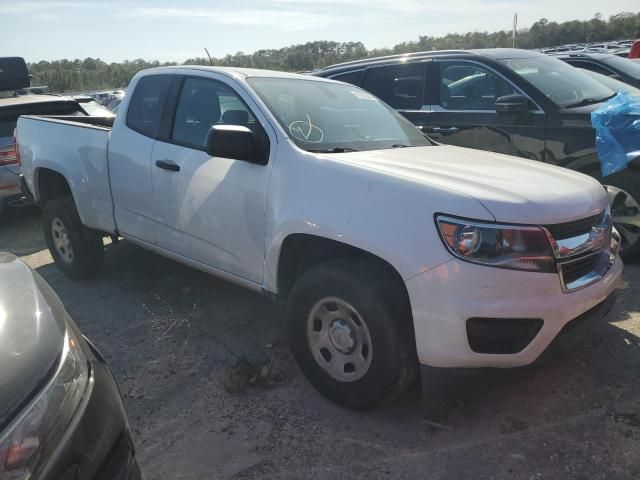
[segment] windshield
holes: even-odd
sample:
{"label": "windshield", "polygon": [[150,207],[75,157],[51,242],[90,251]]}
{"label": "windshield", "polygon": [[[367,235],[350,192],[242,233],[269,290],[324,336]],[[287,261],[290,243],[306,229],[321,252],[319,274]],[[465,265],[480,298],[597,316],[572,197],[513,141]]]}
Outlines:
{"label": "windshield", "polygon": [[501,62],[527,80],[543,94],[559,107],[569,107],[603,101],[613,96],[616,92],[586,74],[581,70],[573,67],[559,59],[545,56],[533,56],[525,58],[502,59]]}
{"label": "windshield", "polygon": [[605,75],[595,72],[587,70],[583,70],[586,74],[597,80],[609,88],[617,92],[622,91],[628,93],[632,95],[640,96],[640,89],[639,89],[621,81]]}
{"label": "windshield", "polygon": [[431,144],[415,126],[369,93],[354,86],[324,81],[282,78],[267,78],[255,77],[247,80],[298,147],[308,151],[336,151],[374,150],[401,147],[423,146]]}
{"label": "windshield", "polygon": [[619,57],[614,55],[611,55],[604,58],[600,59],[605,63],[618,70],[619,71],[636,79],[640,79],[640,63],[634,62],[628,59]]}

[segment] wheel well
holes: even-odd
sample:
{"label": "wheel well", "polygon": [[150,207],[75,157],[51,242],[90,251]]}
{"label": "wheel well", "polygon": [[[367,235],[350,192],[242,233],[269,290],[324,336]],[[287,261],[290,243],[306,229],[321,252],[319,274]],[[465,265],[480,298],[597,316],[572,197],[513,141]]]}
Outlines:
{"label": "wheel well", "polygon": [[381,258],[375,255],[353,246],[326,238],[305,234],[292,234],[284,240],[280,254],[277,273],[278,299],[282,301],[286,301],[297,279],[306,271],[315,266],[328,261],[345,258],[357,259],[373,267],[382,275],[387,276],[390,289],[397,290],[397,294],[401,296],[404,305],[411,307],[406,286],[401,276],[393,266]]}
{"label": "wheel well", "polygon": [[58,172],[45,168],[38,169],[37,181],[38,201],[39,206],[44,206],[49,201],[53,199],[72,195],[70,187],[64,176]]}

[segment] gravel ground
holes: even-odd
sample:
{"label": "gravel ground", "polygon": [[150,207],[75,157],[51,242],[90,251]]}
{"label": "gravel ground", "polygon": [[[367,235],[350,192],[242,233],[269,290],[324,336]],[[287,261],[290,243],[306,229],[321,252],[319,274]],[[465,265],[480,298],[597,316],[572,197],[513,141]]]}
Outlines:
{"label": "gravel ground", "polygon": [[369,412],[354,412],[336,406],[317,394],[302,376],[284,344],[282,310],[267,299],[122,242],[107,246],[105,267],[95,280],[80,283],[68,280],[55,267],[41,237],[39,212],[33,208],[16,211],[0,228],[0,248],[20,255],[52,285],[83,332],[92,339],[108,360],[121,387],[143,472],[147,479],[288,478],[323,479],[362,478],[416,479],[640,479],[640,266],[627,266],[616,307],[588,342],[541,368],[523,373],[504,374],[471,400],[458,405],[442,427],[427,422],[417,389],[392,406]]}

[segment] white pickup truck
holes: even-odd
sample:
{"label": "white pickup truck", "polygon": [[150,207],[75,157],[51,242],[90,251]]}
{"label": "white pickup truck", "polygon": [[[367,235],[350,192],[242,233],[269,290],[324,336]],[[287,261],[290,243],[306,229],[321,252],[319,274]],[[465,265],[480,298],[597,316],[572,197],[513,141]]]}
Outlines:
{"label": "white pickup truck", "polygon": [[485,367],[509,368],[532,364],[545,352],[574,338],[576,330],[605,313],[623,268],[604,190],[594,179],[575,172],[502,155],[434,144],[410,123],[372,95],[351,85],[315,77],[267,71],[193,66],[152,69],[136,74],[112,127],[103,120],[22,116],[17,124],[18,149],[27,188],[44,211],[44,235],[58,267],[74,279],[95,274],[103,259],[103,237],[120,236],[142,247],[287,302],[290,346],[307,379],[328,398],[355,408],[366,408],[392,399],[408,387],[422,366],[423,386],[444,371]]}

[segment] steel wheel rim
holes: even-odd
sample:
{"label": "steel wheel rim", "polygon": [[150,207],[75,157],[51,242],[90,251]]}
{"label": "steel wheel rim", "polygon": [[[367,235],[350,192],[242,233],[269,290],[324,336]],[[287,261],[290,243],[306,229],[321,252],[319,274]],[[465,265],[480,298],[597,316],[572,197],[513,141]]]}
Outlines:
{"label": "steel wheel rim", "polygon": [[373,350],[370,332],[364,320],[357,310],[350,304],[342,299],[335,297],[326,297],[317,302],[310,311],[307,322],[307,340],[312,354],[317,364],[334,379],[343,382],[351,382],[359,380],[368,372],[371,365]]}
{"label": "steel wheel rim", "polygon": [[53,243],[59,257],[66,263],[72,263],[74,256],[73,247],[72,249],[71,241],[64,224],[59,218],[54,218],[51,223],[51,228]]}
{"label": "steel wheel rim", "polygon": [[636,244],[640,239],[640,204],[627,192],[621,188],[609,185],[605,185],[611,208],[612,219],[615,227],[621,237],[621,250],[624,250]]}

